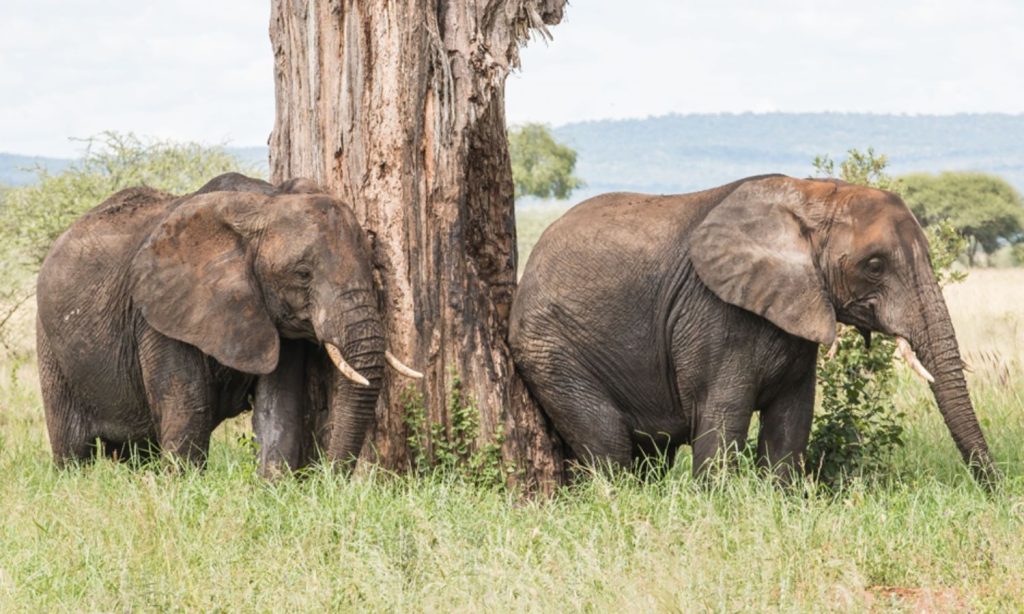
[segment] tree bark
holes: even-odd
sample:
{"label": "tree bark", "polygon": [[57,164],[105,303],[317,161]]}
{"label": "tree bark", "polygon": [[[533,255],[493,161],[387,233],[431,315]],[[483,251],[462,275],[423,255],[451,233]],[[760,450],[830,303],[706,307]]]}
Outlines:
{"label": "tree bark", "polygon": [[[563,480],[562,446],[513,369],[506,341],[508,314],[517,278],[513,188],[504,119],[504,86],[507,73],[518,63],[518,49],[534,31],[547,36],[546,26],[560,22],[565,0],[409,0],[400,3],[383,0],[272,0],[270,35],[275,56],[276,120],[270,139],[270,166],[273,181],[309,176],[351,206],[370,235],[384,302],[388,342],[392,351],[426,373],[419,385],[429,418],[448,425],[447,396],[458,378],[463,393],[474,401],[480,413],[480,442],[492,441],[500,427],[504,435],[503,459],[517,470],[512,482],[530,489],[548,489]],[[395,471],[407,468],[410,461],[402,395],[410,381],[393,375],[383,389],[377,411],[377,423],[362,456]]]}

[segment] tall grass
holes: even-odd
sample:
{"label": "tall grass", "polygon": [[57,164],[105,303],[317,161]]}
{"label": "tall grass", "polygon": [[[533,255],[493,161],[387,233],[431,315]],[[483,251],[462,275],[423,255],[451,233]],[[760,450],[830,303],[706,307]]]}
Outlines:
{"label": "tall grass", "polygon": [[1024,272],[973,272],[966,282],[946,291],[964,352],[974,371],[968,377],[982,422],[1008,479],[1001,489],[988,495],[975,486],[961,462],[926,388],[903,371],[897,399],[907,414],[907,444],[892,461],[893,471],[880,482],[853,482],[839,493],[821,493],[810,483],[794,492],[777,490],[746,468],[705,488],[689,479],[689,458],[683,458],[664,480],[643,484],[628,476],[585,479],[547,500],[524,501],[508,493],[442,478],[414,479],[369,469],[349,480],[318,469],[305,478],[266,483],[256,476],[253,455],[239,435],[248,431],[246,416],[215,433],[208,471],[175,473],[159,465],[137,468],[106,461],[60,472],[51,466],[33,358],[29,349],[0,363],[0,611],[311,611],[679,611],[708,610],[861,611],[869,609],[1007,611],[1024,606],[1024,386],[1021,382]]}

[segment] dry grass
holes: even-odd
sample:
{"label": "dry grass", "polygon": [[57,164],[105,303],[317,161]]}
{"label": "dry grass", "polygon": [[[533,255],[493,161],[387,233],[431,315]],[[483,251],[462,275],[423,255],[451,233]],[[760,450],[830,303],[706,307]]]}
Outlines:
{"label": "dry grass", "polygon": [[964,357],[968,364],[979,373],[990,369],[1004,373],[1014,363],[1018,374],[1024,361],[1024,269],[984,269],[972,271],[965,282],[946,288],[945,293]]}

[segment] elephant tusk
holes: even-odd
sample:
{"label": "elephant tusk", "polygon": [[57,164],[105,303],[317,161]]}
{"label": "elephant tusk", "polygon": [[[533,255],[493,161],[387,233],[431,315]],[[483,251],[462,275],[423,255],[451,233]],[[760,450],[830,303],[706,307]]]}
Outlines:
{"label": "elephant tusk", "polygon": [[902,337],[896,337],[897,348],[897,352],[908,364],[914,372],[927,382],[934,383],[934,378],[925,368],[921,363],[911,347],[908,341]]}
{"label": "elephant tusk", "polygon": [[837,352],[839,344],[839,336],[837,335],[826,354],[826,360],[832,360],[835,356]]}
{"label": "elephant tusk", "polygon": [[326,343],[325,348],[331,360],[341,373],[350,380],[362,386],[369,386],[370,384],[368,380],[349,365],[344,359],[339,349],[330,343]]}
{"label": "elephant tusk", "polygon": [[414,379],[422,379],[424,374],[411,368],[402,363],[402,362],[389,351],[385,351],[385,358],[389,365],[401,374]]}
{"label": "elephant tusk", "polygon": [[828,350],[825,359],[830,362],[836,355],[839,347],[840,339],[844,326],[843,324],[837,322],[834,340]]}

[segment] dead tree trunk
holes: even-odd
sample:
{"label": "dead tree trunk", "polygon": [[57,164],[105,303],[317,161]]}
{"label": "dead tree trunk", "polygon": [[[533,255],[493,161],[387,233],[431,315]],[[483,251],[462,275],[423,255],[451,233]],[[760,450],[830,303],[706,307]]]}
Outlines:
{"label": "dead tree trunk", "polygon": [[[276,122],[269,141],[272,180],[303,176],[312,178],[351,205],[372,238],[386,309],[386,325],[391,348],[426,373],[420,387],[430,419],[448,424],[446,398],[457,377],[464,393],[480,409],[481,441],[489,441],[502,429],[504,460],[518,468],[517,481],[525,486],[546,488],[562,479],[561,447],[512,368],[506,338],[509,309],[517,277],[513,190],[504,119],[504,79],[518,61],[518,48],[534,32],[560,21],[565,0],[416,0],[400,3],[378,0],[272,0],[270,34],[275,56]],[[377,411],[377,424],[362,455],[397,471],[410,465],[401,397],[409,382],[393,376],[384,389]]]}

